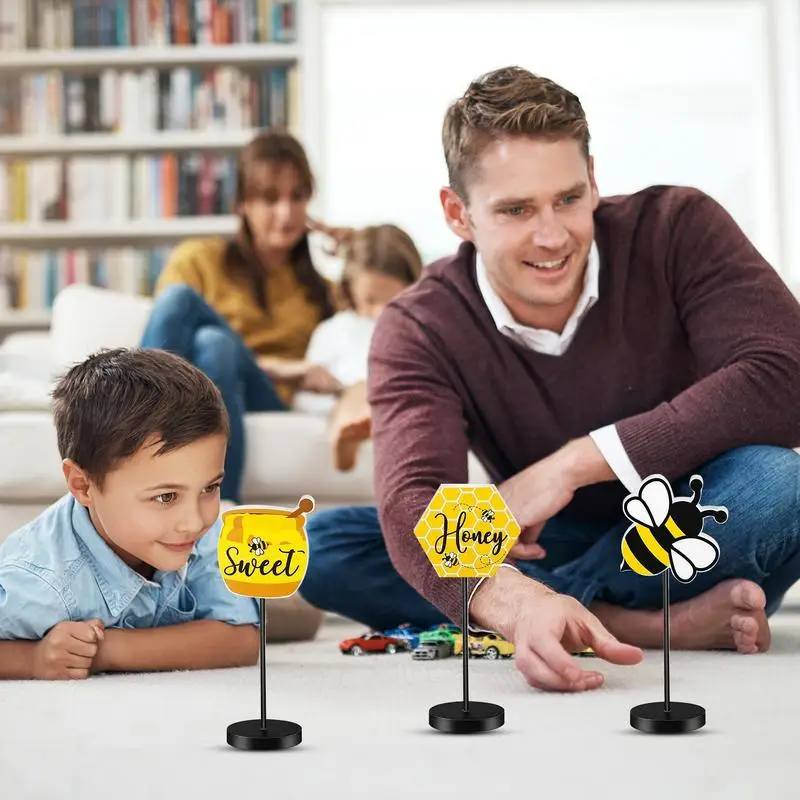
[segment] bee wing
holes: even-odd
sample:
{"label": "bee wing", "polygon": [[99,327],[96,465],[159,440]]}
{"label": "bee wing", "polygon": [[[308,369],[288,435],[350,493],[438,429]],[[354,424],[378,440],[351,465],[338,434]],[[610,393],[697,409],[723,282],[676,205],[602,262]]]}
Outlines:
{"label": "bee wing", "polygon": [[670,556],[670,567],[673,574],[677,580],[683,583],[688,583],[692,581],[696,575],[697,571],[691,561],[688,559],[678,550],[674,546],[670,548],[669,554]]}
{"label": "bee wing", "polygon": [[[709,536],[701,534],[696,537],[684,537],[674,542],[670,550],[670,556],[676,578],[685,582],[692,580],[697,571],[707,571],[714,567],[719,559],[720,551],[716,542]],[[689,575],[689,577],[682,577],[682,575]]]}
{"label": "bee wing", "polygon": [[668,482],[662,476],[653,476],[645,481],[640,489],[639,495],[643,503],[648,509],[653,519],[654,526],[659,527],[667,520],[673,500],[672,490]]}
{"label": "bee wing", "polygon": [[650,527],[657,527],[650,512],[646,506],[638,496],[630,496],[624,502],[623,507],[625,514],[634,522]]}
{"label": "bee wing", "polygon": [[672,547],[679,551],[683,556],[691,561],[697,570],[704,571],[709,570],[717,563],[720,553],[719,547],[715,540],[709,536],[702,533],[695,537],[684,537],[674,542]]}

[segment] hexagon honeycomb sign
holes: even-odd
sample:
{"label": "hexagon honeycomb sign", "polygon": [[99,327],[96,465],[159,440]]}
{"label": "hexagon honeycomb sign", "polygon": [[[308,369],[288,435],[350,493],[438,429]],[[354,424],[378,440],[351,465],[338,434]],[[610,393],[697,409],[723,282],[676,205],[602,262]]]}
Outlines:
{"label": "hexagon honeycomb sign", "polygon": [[441,484],[413,531],[423,549],[440,577],[464,578],[473,577],[492,577],[519,536],[520,528],[495,485]]}

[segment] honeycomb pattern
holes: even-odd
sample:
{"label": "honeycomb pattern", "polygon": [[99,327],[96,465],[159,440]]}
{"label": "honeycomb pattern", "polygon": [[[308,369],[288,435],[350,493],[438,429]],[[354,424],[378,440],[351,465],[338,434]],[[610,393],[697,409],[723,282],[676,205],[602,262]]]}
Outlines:
{"label": "honeycomb pattern", "polygon": [[440,577],[492,577],[521,533],[519,526],[494,485],[442,484],[439,488],[415,527],[414,533],[431,563]]}

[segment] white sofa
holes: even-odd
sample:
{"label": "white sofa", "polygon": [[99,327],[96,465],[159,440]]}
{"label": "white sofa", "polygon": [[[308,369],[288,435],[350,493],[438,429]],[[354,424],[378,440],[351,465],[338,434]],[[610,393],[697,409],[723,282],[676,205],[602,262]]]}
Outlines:
{"label": "white sofa", "polygon": [[[0,372],[27,381],[22,392],[6,385],[5,395],[0,384],[0,540],[63,495],[65,488],[47,394],[57,376],[72,364],[103,347],[137,346],[151,306],[151,300],[83,285],[72,285],[61,291],[55,301],[50,332],[13,334],[0,345]],[[246,460],[243,495],[244,502],[274,503],[293,506],[302,494],[311,494],[321,508],[337,505],[373,502],[372,457],[371,444],[364,446],[355,469],[345,474],[334,469],[326,432],[326,417],[292,411],[285,413],[260,413],[246,415]]]}
{"label": "white sofa", "polygon": [[[23,393],[0,383],[0,540],[64,494],[64,483],[47,393],[56,377],[66,368],[102,347],[137,346],[149,312],[151,300],[82,285],[73,285],[60,292],[55,301],[50,331],[45,333],[16,333],[0,344],[0,377],[14,373],[16,380],[27,380]],[[282,413],[252,413],[245,418],[247,454],[243,490],[243,501],[293,505],[302,494],[312,494],[320,507],[374,502],[371,444],[364,446],[355,469],[348,473],[337,472],[332,465],[324,417],[295,411]],[[470,481],[484,482],[487,475],[476,459],[470,458]],[[800,299],[800,286],[794,285],[793,292]]]}

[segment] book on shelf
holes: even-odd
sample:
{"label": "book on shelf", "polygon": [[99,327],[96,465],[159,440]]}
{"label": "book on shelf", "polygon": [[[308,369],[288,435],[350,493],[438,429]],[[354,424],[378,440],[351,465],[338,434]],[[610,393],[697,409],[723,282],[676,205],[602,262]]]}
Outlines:
{"label": "book on shelf", "polygon": [[220,66],[209,69],[188,68],[131,70],[106,70],[98,74],[78,75],[54,72],[27,74],[16,80],[0,81],[0,135],[63,136],[91,133],[117,134],[128,138],[163,131],[198,131],[208,133],[273,126],[295,128],[299,118],[297,77],[297,67],[270,67],[259,69]]}
{"label": "book on shelf", "polygon": [[117,291],[147,296],[152,295],[157,280],[170,253],[171,248],[110,248],[98,251],[78,248],[72,249],[23,251],[19,250],[8,251],[0,248],[0,294],[7,305],[6,310],[0,305],[0,317],[9,310],[44,311],[51,309],[56,295],[62,288],[73,283],[84,283]]}
{"label": "book on shelf", "polygon": [[1,0],[0,5],[0,50],[88,48],[92,47],[177,46],[282,42],[295,42],[297,37],[296,0]]}

